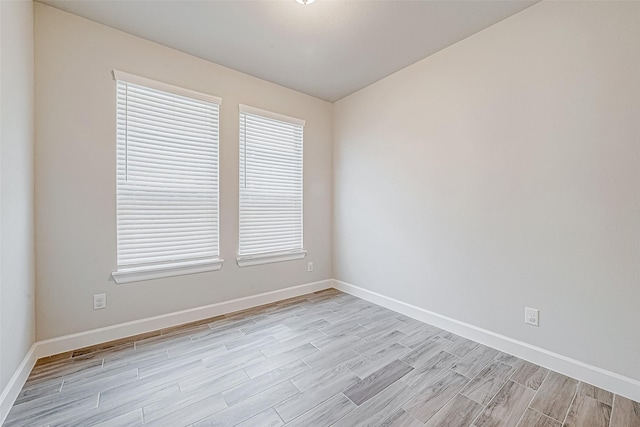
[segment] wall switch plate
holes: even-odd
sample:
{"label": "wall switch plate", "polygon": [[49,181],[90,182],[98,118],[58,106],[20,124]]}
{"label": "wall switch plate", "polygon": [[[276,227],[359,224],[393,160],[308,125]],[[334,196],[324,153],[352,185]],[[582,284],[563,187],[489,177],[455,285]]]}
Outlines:
{"label": "wall switch plate", "polygon": [[312,272],[314,268],[313,263],[314,262],[308,262],[308,272]]}
{"label": "wall switch plate", "polygon": [[106,308],[107,304],[106,295],[105,293],[101,294],[98,294],[94,295],[93,300],[93,306],[94,310],[102,309]]}
{"label": "wall switch plate", "polygon": [[525,307],[525,323],[528,324],[535,326],[539,326],[539,310],[533,308]]}

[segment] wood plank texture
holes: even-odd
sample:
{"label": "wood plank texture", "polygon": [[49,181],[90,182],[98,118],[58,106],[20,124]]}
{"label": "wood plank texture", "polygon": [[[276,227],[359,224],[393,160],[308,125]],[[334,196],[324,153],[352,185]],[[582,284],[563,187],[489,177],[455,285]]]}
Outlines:
{"label": "wood plank texture", "polygon": [[335,290],[326,290],[242,311],[43,358],[37,362],[6,419],[4,427],[153,426],[233,426],[248,427],[306,426],[469,427],[512,426],[528,427],[640,427],[640,404],[424,323]]}
{"label": "wood plank texture", "polygon": [[558,373],[550,372],[543,382],[530,405],[531,408],[552,418],[558,421],[563,422],[573,399],[577,391],[578,381]]}

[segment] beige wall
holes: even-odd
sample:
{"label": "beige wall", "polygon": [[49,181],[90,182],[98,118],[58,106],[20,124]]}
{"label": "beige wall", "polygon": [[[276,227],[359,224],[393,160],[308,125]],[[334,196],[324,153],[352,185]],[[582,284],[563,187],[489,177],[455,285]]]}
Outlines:
{"label": "beige wall", "polygon": [[33,122],[34,110],[33,75],[34,71],[33,44],[33,6],[31,1],[0,1],[0,100],[0,282],[0,392],[5,387],[33,343],[35,330],[34,299],[34,248],[33,244],[34,222],[33,141],[34,135]]}
{"label": "beige wall", "polygon": [[[40,4],[35,4],[36,101],[36,212],[37,336],[39,340],[92,329],[330,278],[332,274],[331,255],[332,151],[331,140],[331,104]],[[116,266],[115,189],[115,83],[110,75],[113,68],[221,97],[221,215],[221,255],[226,261],[221,271],[119,285],[109,279]],[[306,259],[240,269],[236,264],[238,203],[238,103],[305,119],[304,222],[305,246],[308,252]],[[96,311],[92,310],[92,295],[107,292],[108,308]],[[307,273],[307,261],[314,261],[315,272]]]}
{"label": "beige wall", "polygon": [[[334,104],[334,169],[335,173],[334,266],[336,279],[619,373],[640,380],[638,325],[640,321],[640,89],[640,2],[542,2]],[[525,305],[540,309],[540,328],[525,326],[522,319]]]}

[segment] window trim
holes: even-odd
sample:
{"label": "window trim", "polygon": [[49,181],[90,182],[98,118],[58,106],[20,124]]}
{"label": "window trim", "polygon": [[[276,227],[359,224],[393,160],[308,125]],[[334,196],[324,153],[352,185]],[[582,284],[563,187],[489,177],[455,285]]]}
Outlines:
{"label": "window trim", "polygon": [[221,270],[224,260],[218,259],[213,261],[194,261],[180,262],[158,266],[133,267],[113,272],[112,276],[116,284],[121,284],[140,281],[191,274]]}
{"label": "window trim", "polygon": [[[224,261],[220,256],[219,241],[220,237],[219,208],[219,193],[220,189],[219,172],[219,157],[218,161],[218,201],[217,205],[218,221],[217,229],[218,249],[218,256],[214,259],[207,259],[166,262],[162,264],[115,268],[111,275],[115,283],[119,284],[198,273],[221,270]],[[184,88],[113,69],[112,76],[115,81],[122,81],[177,95],[196,99],[219,105],[222,105],[222,98]],[[218,151],[220,144],[218,129]],[[116,179],[116,192],[117,190],[117,177]],[[220,114],[218,111],[218,122]]]}
{"label": "window trim", "polygon": [[236,260],[238,267],[245,267],[273,263],[306,258],[307,253],[306,249],[291,251],[283,252],[278,252],[261,254],[238,256]]}
{"label": "window trim", "polygon": [[[304,173],[302,173],[301,181],[302,187],[302,206],[301,210],[302,222],[301,236],[302,248],[293,250],[273,252],[242,255],[237,255],[236,262],[239,267],[246,267],[302,259],[306,257],[307,251],[304,247]],[[241,113],[251,114],[299,126],[304,129],[306,124],[306,120],[301,119],[246,105],[244,104],[239,104],[239,122]],[[240,216],[241,207],[239,197],[238,202],[238,215]],[[304,172],[304,153],[302,156],[302,169]],[[238,246],[240,242],[239,229],[238,231]]]}

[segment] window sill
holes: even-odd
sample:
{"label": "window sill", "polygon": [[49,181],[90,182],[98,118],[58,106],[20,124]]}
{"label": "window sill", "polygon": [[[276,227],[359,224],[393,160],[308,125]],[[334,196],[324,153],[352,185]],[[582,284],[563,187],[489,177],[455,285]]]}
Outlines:
{"label": "window sill", "polygon": [[135,267],[123,269],[112,273],[112,277],[117,284],[121,284],[175,276],[198,273],[220,270],[224,260],[218,259],[216,260],[209,260],[205,261],[177,263],[159,266]]}
{"label": "window sill", "polygon": [[239,256],[237,259],[237,263],[239,267],[245,267],[287,261],[292,260],[303,259],[307,253],[306,249],[293,252],[284,252],[254,255]]}

